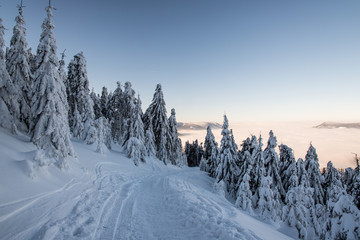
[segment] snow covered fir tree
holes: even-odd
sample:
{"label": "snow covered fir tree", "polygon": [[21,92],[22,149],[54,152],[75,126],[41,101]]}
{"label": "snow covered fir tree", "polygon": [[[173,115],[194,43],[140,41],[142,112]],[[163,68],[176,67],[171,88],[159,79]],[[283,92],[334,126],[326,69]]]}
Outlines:
{"label": "snow covered fir tree", "polygon": [[[330,161],[321,172],[318,153],[311,142],[304,158],[296,159],[293,148],[277,141],[274,131],[270,130],[267,142],[262,136],[252,135],[237,144],[227,116],[224,114],[220,143],[216,141],[212,128],[208,125],[204,142],[196,140],[182,144],[176,110],[172,108],[167,109],[164,90],[161,84],[157,84],[150,105],[143,112],[141,100],[130,81],[116,82],[113,89],[103,86],[100,94],[90,90],[91,80],[88,76],[86,53],[79,52],[66,65],[65,50],[58,59],[57,43],[54,32],[53,12],[54,8],[49,0],[36,53],[32,53],[27,44],[24,11],[24,7],[21,0],[10,40],[6,51],[4,38],[5,28],[0,17],[0,127],[8,134],[35,147],[29,154],[14,154],[15,158],[25,158],[31,156],[30,165],[37,169],[54,166],[57,171],[66,174],[66,169],[78,163],[75,147],[90,149],[99,162],[106,158],[109,153],[118,155],[119,161],[129,160],[131,166],[142,172],[147,167],[156,170],[160,164],[169,171],[198,167],[202,172],[197,172],[206,178],[206,188],[213,188],[215,193],[220,186],[223,196],[217,196],[232,204],[239,211],[271,226],[283,229],[288,228],[295,232],[298,239],[360,239],[360,175],[359,158],[355,154],[356,168],[350,168],[340,171]],[[111,193],[103,194],[101,184],[97,193],[101,202],[108,195],[115,198],[122,198],[138,186],[135,184],[119,189],[113,186]],[[181,201],[169,201],[179,192],[172,192],[161,191],[168,207],[173,208],[175,203],[181,205]],[[203,210],[205,202],[214,202],[203,197],[189,201],[199,208],[189,208],[193,212]],[[165,178],[146,186],[150,189],[162,185],[182,185]],[[126,177],[106,177],[100,180],[110,184],[119,179],[124,182]],[[194,186],[190,184],[181,190],[182,195]],[[92,225],[95,219],[87,218],[88,225]],[[79,237],[83,233],[80,228],[73,232],[79,231]],[[89,170],[84,167],[84,176]],[[85,207],[83,212],[92,211]],[[212,221],[213,215],[207,215]],[[100,204],[93,209],[100,209]],[[178,213],[181,218],[185,213]],[[227,225],[218,220],[219,224]],[[96,169],[100,175],[101,169]],[[152,175],[147,180],[152,180]]]}
{"label": "snow covered fir tree", "polygon": [[157,157],[166,164],[171,164],[179,166],[187,166],[186,156],[182,151],[182,144],[177,132],[177,125],[174,108],[168,118],[161,84],[157,85],[153,101],[144,115],[141,106],[140,97],[136,98],[131,82],[125,82],[124,87],[118,82],[115,91],[109,94],[106,86],[102,88],[101,96],[90,90],[90,82],[87,75],[87,63],[83,52],[76,54],[65,71],[65,51],[61,55],[61,60],[57,56],[57,45],[53,30],[55,26],[52,20],[54,9],[50,2],[46,9],[47,16],[42,25],[42,31],[36,54],[32,54],[27,45],[23,2],[21,1],[9,48],[6,55],[4,51],[5,44],[3,36],[5,28],[0,23],[0,48],[1,86],[0,90],[1,126],[15,134],[20,132],[29,136],[38,149],[33,161],[40,165],[54,164],[60,168],[67,167],[67,159],[76,157],[70,138],[74,138],[89,145],[96,145],[96,151],[103,154],[110,150],[113,144],[120,146],[138,166],[139,162],[146,162],[145,157]]}
{"label": "snow covered fir tree", "polygon": [[[231,133],[228,120],[225,115],[222,130],[222,140],[219,150],[209,127],[205,139],[204,157],[200,166],[200,170],[208,172],[209,176],[216,178],[216,182],[222,181],[227,193],[228,198],[236,206],[249,214],[256,216],[263,220],[275,223],[283,223],[298,230],[298,239],[360,239],[359,207],[357,205],[359,201],[358,192],[353,185],[358,186],[359,170],[348,168],[343,178],[339,172],[330,162],[322,175],[319,168],[319,162],[315,147],[311,143],[305,157],[305,162],[301,159],[296,161],[291,148],[283,144],[279,146],[280,155],[275,151],[277,143],[274,133],[270,130],[267,148],[262,151],[262,139],[260,135],[259,140],[254,136],[243,141],[242,148],[238,152]],[[212,166],[217,166],[215,174]]]}

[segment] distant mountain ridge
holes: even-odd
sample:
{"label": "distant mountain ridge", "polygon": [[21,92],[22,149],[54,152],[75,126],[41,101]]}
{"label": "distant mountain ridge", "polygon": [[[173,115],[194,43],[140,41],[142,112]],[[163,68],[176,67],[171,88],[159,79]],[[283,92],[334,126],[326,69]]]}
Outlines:
{"label": "distant mountain ridge", "polygon": [[177,124],[178,130],[206,130],[209,125],[212,129],[218,129],[222,127],[222,125],[218,123],[214,122],[200,122],[190,123],[178,122],[178,126]]}
{"label": "distant mountain ridge", "polygon": [[313,127],[315,128],[322,129],[326,129],[343,128],[351,128],[360,129],[360,123],[347,123],[329,122],[325,122],[319,125]]}

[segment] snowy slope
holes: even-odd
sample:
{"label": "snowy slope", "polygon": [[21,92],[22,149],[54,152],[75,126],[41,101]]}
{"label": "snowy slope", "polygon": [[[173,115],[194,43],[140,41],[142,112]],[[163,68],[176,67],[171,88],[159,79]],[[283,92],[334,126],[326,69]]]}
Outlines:
{"label": "snowy slope", "polygon": [[223,197],[213,190],[214,181],[197,168],[179,168],[171,166],[166,167],[157,159],[148,159],[148,163],[137,167],[116,148],[105,155],[95,153],[93,147],[74,141],[74,147],[78,157],[70,163],[70,170],[61,171],[54,167],[44,167],[33,170],[30,159],[35,155],[35,149],[26,136],[12,137],[0,128],[0,239],[288,239],[290,238],[277,231],[275,227],[262,222],[243,213]]}

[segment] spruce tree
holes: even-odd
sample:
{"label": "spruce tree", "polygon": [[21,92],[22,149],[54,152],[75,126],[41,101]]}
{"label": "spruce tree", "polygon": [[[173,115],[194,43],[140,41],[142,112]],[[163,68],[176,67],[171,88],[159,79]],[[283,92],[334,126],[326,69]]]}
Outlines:
{"label": "spruce tree", "polygon": [[17,98],[18,90],[13,84],[11,80],[10,76],[7,71],[5,63],[5,56],[3,48],[4,48],[4,39],[3,37],[5,28],[2,24],[2,20],[0,17],[0,126],[12,131],[14,133],[16,133],[16,127],[19,117],[20,113]]}
{"label": "spruce tree", "polygon": [[102,154],[104,154],[106,150],[107,149],[111,149],[111,133],[110,126],[107,119],[105,117],[101,117],[96,120],[95,119],[95,124],[97,131],[97,147],[96,151]]}
{"label": "spruce tree", "polygon": [[101,105],[99,97],[94,91],[94,90],[93,88],[90,94],[90,96],[92,100],[94,105],[93,104],[94,108],[93,106],[94,109],[95,119],[97,119],[103,116],[104,116],[101,110]]}
{"label": "spruce tree", "polygon": [[101,112],[103,116],[106,116],[107,112],[107,107],[109,99],[108,91],[106,87],[104,86],[102,89],[102,91],[100,100],[100,104]]}
{"label": "spruce tree", "polygon": [[254,175],[253,184],[251,187],[252,192],[255,197],[254,198],[254,199],[256,203],[256,198],[255,194],[258,188],[260,187],[261,183],[261,178],[265,176],[266,172],[265,171],[264,159],[262,147],[263,147],[262,138],[260,134],[258,141],[258,143],[252,153],[252,158],[254,163],[254,167],[253,171]]}
{"label": "spruce tree", "polygon": [[276,209],[280,209],[280,202],[284,200],[286,196],[285,190],[284,190],[279,171],[279,159],[277,154],[275,150],[275,148],[277,145],[277,141],[272,131],[270,131],[269,136],[268,144],[265,150],[264,151],[264,158],[266,171],[268,176],[272,178],[272,183],[271,188],[273,191],[276,204]]}
{"label": "spruce tree", "polygon": [[128,152],[128,156],[133,160],[135,165],[138,165],[140,161],[145,162],[146,150],[144,140],[145,140],[144,133],[144,128],[141,116],[142,111],[141,110],[141,102],[140,97],[138,97],[136,105],[133,111],[133,114],[129,122],[129,137],[124,143]]}
{"label": "spruce tree", "polygon": [[324,191],[322,186],[321,177],[321,173],[319,167],[319,162],[318,157],[316,151],[316,149],[310,143],[310,146],[305,157],[305,162],[304,162],[306,173],[307,171],[310,187],[314,188],[314,198],[315,204],[324,204]]}
{"label": "spruce tree", "polygon": [[121,144],[123,132],[123,118],[124,120],[122,107],[124,106],[123,101],[123,91],[122,91],[120,82],[117,82],[117,87],[113,94],[109,96],[109,100],[107,106],[107,110],[106,115],[110,122],[111,128],[111,132],[112,138],[115,143]]}
{"label": "spruce tree", "polygon": [[204,145],[205,150],[204,153],[204,158],[205,158],[207,162],[206,163],[210,177],[216,177],[216,171],[218,164],[217,160],[218,156],[218,145],[213,134],[210,126],[208,126],[207,129],[207,134],[205,138]]}
{"label": "spruce tree", "polygon": [[289,147],[286,145],[282,144],[279,146],[280,152],[280,165],[279,163],[280,170],[280,174],[283,185],[285,192],[287,192],[289,188],[291,183],[290,179],[293,175],[297,175],[297,171],[296,162],[293,154],[293,150]]}
{"label": "spruce tree", "polygon": [[29,131],[31,119],[31,112],[30,105],[31,107],[32,89],[32,84],[33,78],[29,64],[29,59],[27,47],[26,35],[25,20],[23,16],[23,8],[22,3],[19,7],[19,15],[15,19],[16,24],[13,29],[13,35],[10,42],[10,47],[7,53],[6,58],[6,64],[8,72],[12,80],[13,84],[17,86],[20,91],[16,94],[18,99],[20,112],[19,121],[23,124],[18,124],[18,129],[26,133]]}
{"label": "spruce tree", "polygon": [[342,183],[340,174],[336,168],[335,169],[330,161],[327,166],[327,171],[325,179],[326,201],[326,205],[328,216],[325,226],[325,239],[360,239],[360,212],[353,203],[351,198],[346,192],[344,187]]}
{"label": "spruce tree", "polygon": [[[94,108],[94,104],[90,96],[89,81],[87,75],[86,60],[82,52],[75,55],[73,60],[69,63],[68,70],[68,77],[69,91],[68,100],[70,108],[69,109],[69,120],[71,131],[74,132],[75,125],[79,125],[82,123],[84,127],[82,131],[79,135],[73,137],[80,137],[80,140],[85,141],[89,144],[92,144],[95,140],[96,132],[94,120],[95,120]],[[75,105],[81,117],[81,123],[75,122]]]}
{"label": "spruce tree", "polygon": [[240,152],[240,172],[239,181],[241,182],[245,174],[248,173],[249,177],[250,177],[249,182],[250,185],[252,185],[254,176],[253,169],[255,170],[254,165],[254,160],[251,153],[251,148],[252,144],[250,138],[247,138],[241,145],[242,148]]}
{"label": "spruce tree", "polygon": [[151,116],[149,116],[150,118],[149,124],[147,130],[146,128],[145,137],[145,144],[147,155],[148,156],[152,157],[156,156],[155,138],[154,137],[153,129]]}
{"label": "spruce tree", "polygon": [[236,192],[234,184],[237,183],[237,177],[239,173],[239,168],[236,163],[237,155],[236,146],[233,145],[234,143],[232,135],[230,130],[228,129],[229,125],[228,120],[226,115],[224,115],[224,122],[222,128],[222,137],[219,156],[219,164],[217,170],[217,182],[223,181],[225,184],[228,192],[235,198]]}
{"label": "spruce tree", "polygon": [[235,205],[236,206],[242,209],[250,214],[253,214],[252,199],[253,197],[252,192],[250,188],[250,174],[252,166],[247,169],[247,171],[242,178],[241,182],[238,189]]}
{"label": "spruce tree", "polygon": [[288,190],[286,195],[285,204],[282,211],[282,220],[286,222],[290,227],[295,227],[298,231],[298,239],[307,239],[307,224],[308,226],[307,217],[307,209],[305,205],[305,191],[302,185],[299,186],[297,174],[297,168],[292,168],[292,174],[288,180],[289,182]]}
{"label": "spruce tree", "polygon": [[260,181],[260,185],[256,192],[256,208],[258,213],[262,219],[267,220],[271,220],[276,221],[277,219],[277,214],[278,210],[276,208],[278,204],[277,203],[274,198],[273,192],[271,188],[272,180],[273,179],[269,176],[265,177],[261,174],[259,181]]}
{"label": "spruce tree", "polygon": [[73,148],[70,139],[70,132],[68,122],[68,108],[66,96],[66,90],[63,82],[58,73],[58,61],[56,52],[57,50],[55,37],[53,32],[54,26],[52,19],[52,13],[53,7],[50,5],[46,8],[47,16],[42,25],[42,32],[39,45],[38,44],[36,63],[37,68],[35,73],[32,102],[32,110],[34,126],[32,130],[32,135],[31,139],[38,148],[43,153],[45,157],[55,160],[55,164],[60,168],[67,166],[66,158],[70,156],[74,156]]}
{"label": "spruce tree", "polygon": [[[61,53],[61,60],[59,62],[58,73],[65,86],[66,86],[67,78],[67,74],[65,70],[65,51]],[[66,91],[66,95],[67,97],[67,93]]]}
{"label": "spruce tree", "polygon": [[143,118],[145,123],[145,128],[148,128],[149,124],[149,119],[152,119],[153,130],[155,138],[156,156],[166,164],[168,163],[168,156],[167,145],[169,129],[168,120],[166,115],[167,111],[166,111],[164,98],[161,85],[158,84],[155,91],[152,102],[146,111]]}
{"label": "spruce tree", "polygon": [[177,126],[176,115],[175,109],[171,109],[171,115],[168,120],[169,126],[168,144],[167,148],[168,150],[168,154],[170,161],[173,165],[177,165],[177,163],[181,157],[182,156],[181,149],[182,151],[182,146],[181,141],[178,136]]}

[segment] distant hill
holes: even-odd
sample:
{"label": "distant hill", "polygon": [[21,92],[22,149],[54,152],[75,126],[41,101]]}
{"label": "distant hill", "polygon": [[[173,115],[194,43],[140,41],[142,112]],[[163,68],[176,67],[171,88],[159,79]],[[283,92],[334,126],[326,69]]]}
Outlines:
{"label": "distant hill", "polygon": [[314,127],[315,128],[322,129],[326,128],[325,129],[344,128],[353,128],[360,129],[360,123],[345,123],[329,122],[325,122],[321,124]]}
{"label": "distant hill", "polygon": [[206,130],[209,125],[212,129],[218,129],[222,127],[223,126],[218,123],[214,122],[202,122],[188,123],[178,122],[178,130]]}

